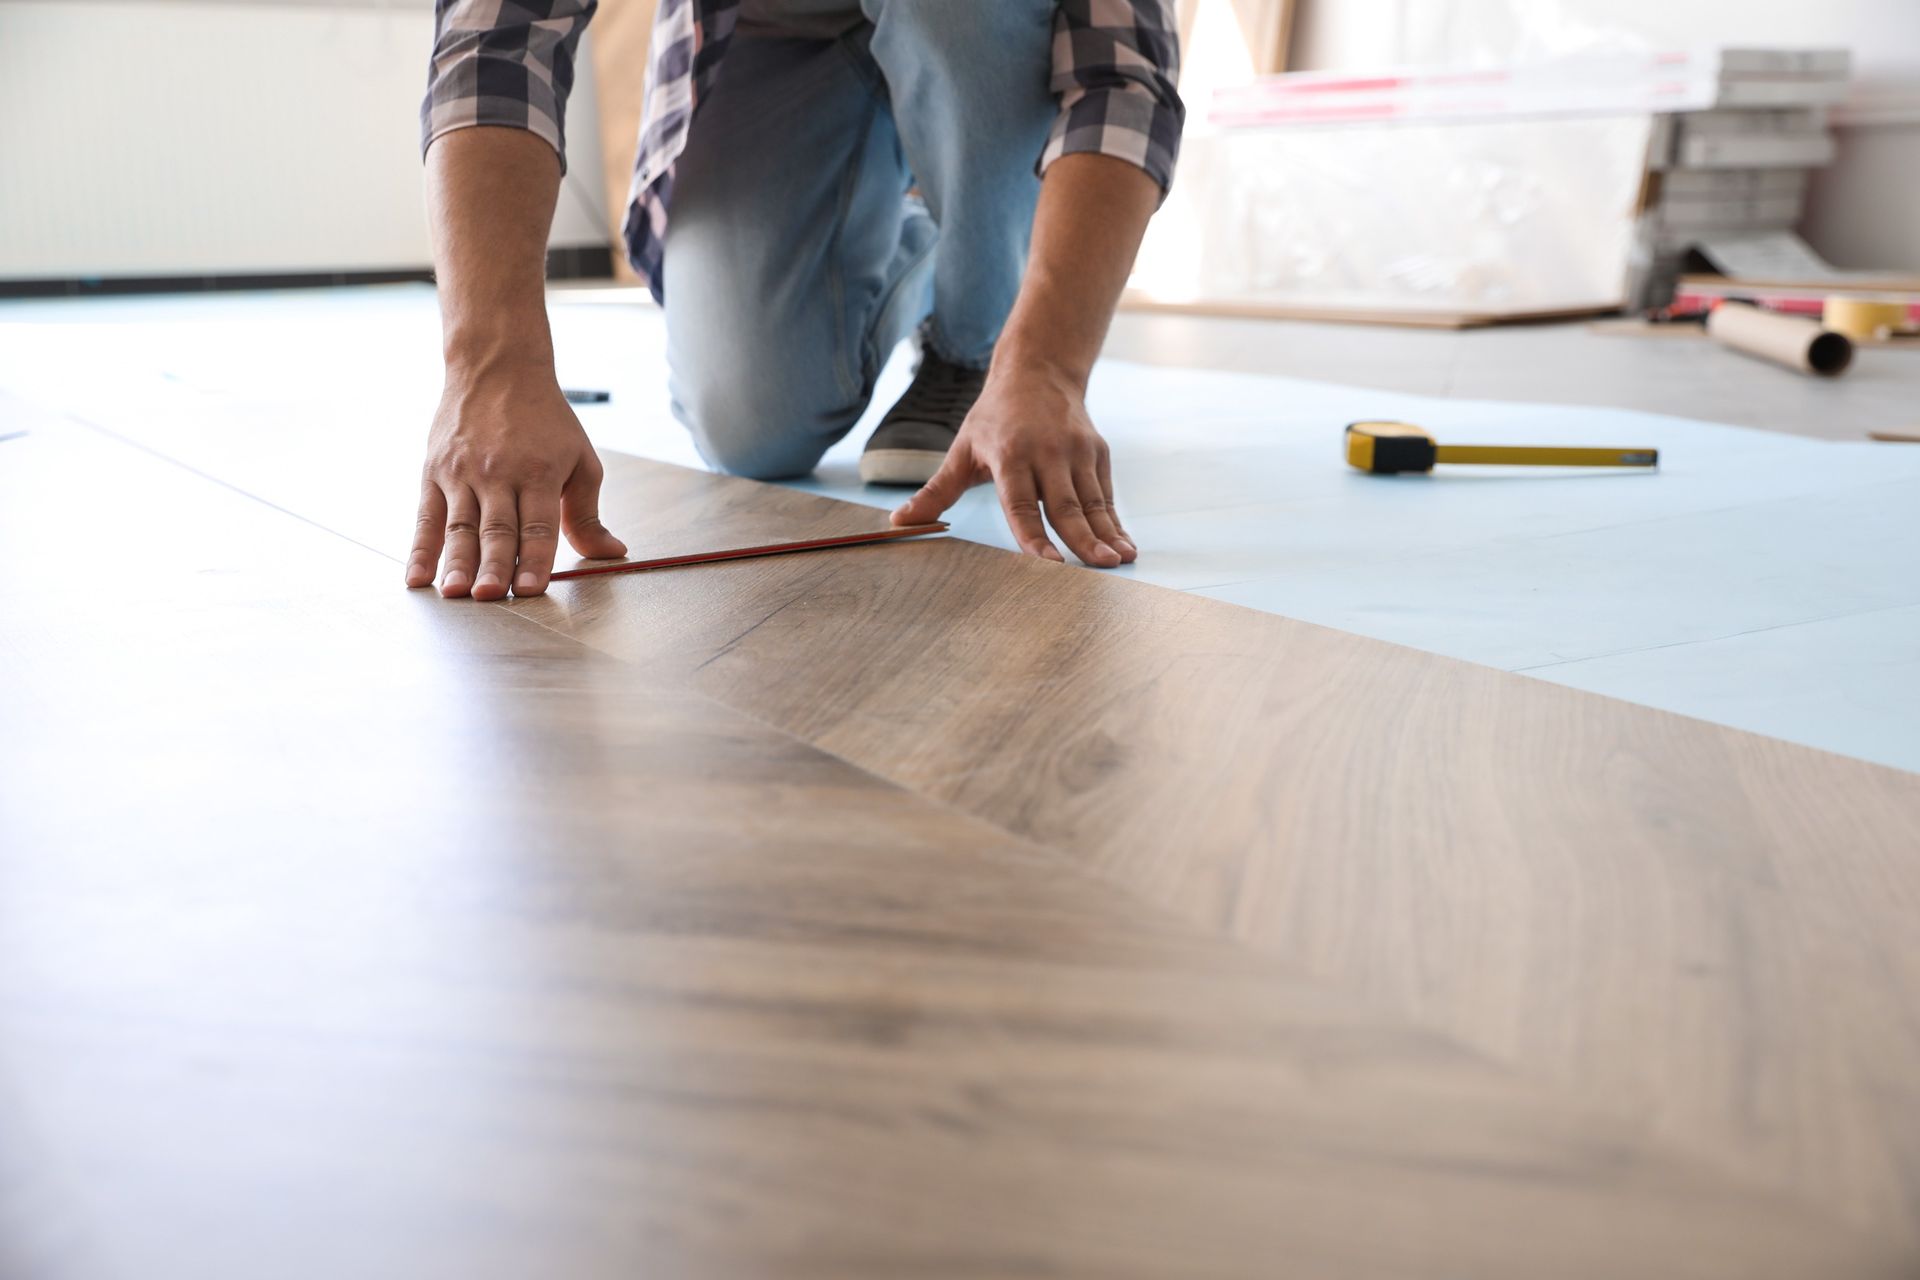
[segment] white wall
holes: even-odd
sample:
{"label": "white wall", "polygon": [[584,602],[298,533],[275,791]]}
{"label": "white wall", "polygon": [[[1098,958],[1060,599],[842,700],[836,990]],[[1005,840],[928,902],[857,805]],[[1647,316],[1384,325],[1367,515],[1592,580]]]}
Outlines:
{"label": "white wall", "polygon": [[[418,118],[431,42],[431,5],[425,0],[246,0],[0,0],[0,279],[316,272],[418,268],[430,260],[422,203]],[[605,245],[603,187],[590,60],[584,50],[569,122],[569,190],[563,191],[551,243],[567,247]]]}
{"label": "white wall", "polygon": [[1844,46],[1854,50],[1857,85],[1848,109],[1839,113],[1841,157],[1815,188],[1805,229],[1817,247],[1840,266],[1920,268],[1920,124],[1920,0],[1305,0],[1296,25],[1292,65],[1309,69],[1444,63],[1464,65],[1610,46],[1620,48],[1690,48],[1714,44]]}

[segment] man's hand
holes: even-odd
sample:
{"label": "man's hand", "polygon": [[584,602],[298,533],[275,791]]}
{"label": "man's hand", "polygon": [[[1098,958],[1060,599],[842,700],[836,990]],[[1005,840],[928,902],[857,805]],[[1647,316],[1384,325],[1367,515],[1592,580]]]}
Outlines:
{"label": "man's hand", "polygon": [[972,485],[990,480],[996,485],[1009,526],[1024,552],[1058,561],[1063,558],[1047,536],[1044,519],[1084,564],[1108,568],[1135,561],[1137,548],[1118,520],[1107,446],[1089,420],[1084,404],[1087,382],[1143,235],[1162,193],[1141,168],[1105,155],[1077,153],[1060,157],[1047,171],[1036,212],[1028,271],[994,354],[985,388],[958,434],[941,471],[892,516],[896,526],[934,521]]}
{"label": "man's hand", "polygon": [[602,466],[557,383],[544,297],[544,248],[561,178],[558,157],[549,143],[525,129],[480,126],[455,130],[434,140],[427,157],[429,210],[443,323],[446,382],[431,434],[406,581],[411,588],[431,585],[444,546],[443,595],[489,600],[544,592],[549,581],[560,527],[583,557],[616,557],[626,549],[597,518]]}
{"label": "man's hand", "polygon": [[1063,557],[1048,537],[1042,517],[1082,562],[1105,569],[1134,561],[1138,551],[1120,524],[1114,501],[1108,447],[1087,416],[1082,392],[1072,379],[1042,370],[1003,371],[997,365],[937,474],[893,515],[896,525],[930,523],[955,504],[968,488],[988,480],[995,484],[1009,526],[1023,552],[1058,561]]}
{"label": "man's hand", "polygon": [[598,496],[604,471],[587,437],[550,373],[463,375],[451,371],[431,431],[413,547],[405,576],[409,587],[430,586],[444,546],[441,595],[494,601],[511,591],[522,596],[544,593],[553,567],[560,528],[579,555],[618,558],[627,548],[598,519]]}

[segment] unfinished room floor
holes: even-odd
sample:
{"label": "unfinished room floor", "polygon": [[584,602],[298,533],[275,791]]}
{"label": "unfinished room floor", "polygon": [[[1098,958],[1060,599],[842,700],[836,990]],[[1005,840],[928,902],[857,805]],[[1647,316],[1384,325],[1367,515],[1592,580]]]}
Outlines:
{"label": "unfinished room floor", "polygon": [[[1911,763],[1914,651],[1890,625],[1920,610],[1908,573],[1920,453],[1611,411],[1452,402],[1369,388],[1112,364],[1095,389],[1136,505],[1142,568],[1109,575],[1008,554],[976,493],[950,538],[560,584],[547,598],[482,605],[398,588],[420,445],[437,384],[431,295],[402,290],[0,308],[0,525],[12,600],[0,619],[0,1273],[24,1278],[140,1277],[1135,1276],[1350,1276],[1908,1276],[1920,1265],[1920,780]],[[767,486],[695,472],[658,399],[656,312],[600,301],[557,308],[563,380],[615,392],[583,418],[610,456],[604,513],[639,555],[878,527],[841,450],[809,486]],[[1375,481],[1340,470],[1342,420],[1410,416],[1444,434],[1552,440],[1625,429],[1668,452],[1662,476]],[[1675,692],[1612,698],[1525,673],[1634,660]],[[1835,716],[1824,666],[1878,653],[1879,697]],[[1806,642],[1728,664],[1713,647],[1786,631]],[[1798,682],[1798,722],[1753,691],[1770,680]],[[1727,711],[1664,708],[1709,684]]]}

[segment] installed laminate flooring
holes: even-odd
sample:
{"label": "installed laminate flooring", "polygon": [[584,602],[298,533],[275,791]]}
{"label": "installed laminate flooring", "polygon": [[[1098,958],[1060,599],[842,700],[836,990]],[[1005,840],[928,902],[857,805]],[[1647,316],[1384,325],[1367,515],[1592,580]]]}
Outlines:
{"label": "installed laminate flooring", "polygon": [[[1409,1276],[1910,1275],[1915,1249],[1886,1208],[1915,1109],[1893,1074],[1907,1059],[1887,983],[1913,956],[1865,915],[1849,991],[1818,927],[1880,888],[1889,916],[1913,887],[1888,835],[1914,794],[1906,777],[1531,684],[1565,704],[1541,726],[1498,675],[1237,610],[948,540],[586,582],[504,607],[399,592],[394,562],[327,533],[326,501],[276,495],[299,520],[78,425],[10,411],[0,459],[0,525],[10,562],[0,819],[0,1272],[23,1277],[671,1275],[1264,1275]],[[1816,994],[1832,1001],[1831,1047],[1759,1042],[1740,1064],[1749,1079],[1791,1078],[1780,1097],[1735,1079],[1731,1104],[1805,1107],[1803,1168],[1587,1089],[1533,1051],[1539,987],[1558,990],[1570,1052],[1698,1070],[1681,1104],[1724,1092],[1723,1032],[1786,1032]],[[855,515],[812,498],[615,458],[612,496],[664,546],[708,509],[827,523]],[[1772,943],[1794,1000],[1766,992],[1766,946],[1717,957],[1744,973],[1688,986],[1666,943],[1716,909],[1747,916],[1754,882],[1808,903]],[[1462,1023],[1324,955],[1394,934],[1421,987],[1522,1025],[1511,1046]],[[1854,850],[1822,893],[1796,860],[1833,822],[1810,817],[1741,859],[1785,814],[1792,787],[1822,788]],[[1596,760],[1610,796],[1651,795],[1585,842],[1619,864],[1583,887],[1572,830],[1605,808],[1550,791]],[[1664,981],[1692,992],[1642,1015],[1663,1048],[1595,1041]],[[1689,792],[1716,767],[1732,768],[1750,817],[1715,837],[1726,791]],[[1442,722],[1489,723],[1469,750],[1421,759]],[[1859,1145],[1851,1161],[1809,1137],[1817,1121]],[[1862,1138],[1855,1097],[1879,1104],[1884,1134]],[[72,519],[74,485],[112,521]],[[1541,907],[1553,887],[1581,890],[1557,917]],[[1607,962],[1614,941],[1641,947],[1637,965]],[[1890,1053],[1884,1078],[1860,1066],[1873,1046]]]}
{"label": "installed laminate flooring", "polygon": [[1680,1160],[1425,1033],[1397,1026],[1154,912],[1033,848],[493,607],[443,604],[391,589],[391,563],[79,428],[43,421],[10,448],[0,506],[8,546],[46,544],[66,507],[56,477],[79,475],[135,528],[168,522],[167,559],[127,564],[119,530],[92,524],[63,532],[64,553],[21,564],[15,588],[37,608],[9,623],[4,843],[0,874],[0,1179],[11,1277],[624,1274],[638,1263],[683,1274],[1259,1275],[1275,1246],[1325,1274],[1607,1274],[1681,1259],[1697,1275],[1896,1274],[1896,1257],[1722,1173]]}
{"label": "installed laminate flooring", "polygon": [[680,671],[698,688],[897,782],[1056,849],[1139,895],[1392,1007],[1845,1212],[1914,1235],[1920,1221],[1920,961],[1911,922],[1920,906],[1920,777],[1385,644],[949,539],[875,553],[770,563],[764,570],[574,586],[514,607],[526,616],[651,669]]}

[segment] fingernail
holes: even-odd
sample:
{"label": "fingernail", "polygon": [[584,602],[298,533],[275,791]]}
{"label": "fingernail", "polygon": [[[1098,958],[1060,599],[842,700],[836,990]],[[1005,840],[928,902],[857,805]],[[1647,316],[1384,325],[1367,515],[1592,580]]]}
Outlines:
{"label": "fingernail", "polygon": [[516,581],[515,590],[523,593],[535,590],[537,583],[537,577],[531,573],[521,573]]}
{"label": "fingernail", "polygon": [[452,571],[447,574],[443,581],[443,587],[449,589],[455,588],[465,585],[467,581],[467,575],[462,571]]}
{"label": "fingernail", "polygon": [[499,577],[495,573],[488,572],[481,575],[475,583],[475,587],[497,587],[501,585]]}

